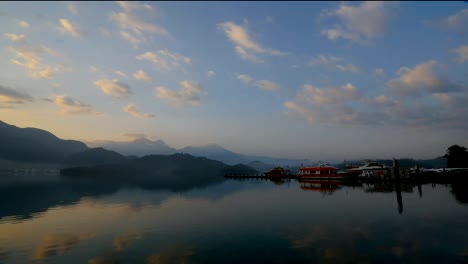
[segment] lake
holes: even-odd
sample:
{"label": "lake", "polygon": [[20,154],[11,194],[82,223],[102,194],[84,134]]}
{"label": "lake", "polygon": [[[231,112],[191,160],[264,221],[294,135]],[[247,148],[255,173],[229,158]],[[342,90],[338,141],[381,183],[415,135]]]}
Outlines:
{"label": "lake", "polygon": [[0,263],[255,263],[468,263],[468,187],[434,184],[396,186],[392,184],[358,184],[354,186],[302,183],[295,181],[226,180],[200,187],[162,189],[152,186],[72,180],[53,175],[24,177],[19,180],[8,174],[0,185]]}

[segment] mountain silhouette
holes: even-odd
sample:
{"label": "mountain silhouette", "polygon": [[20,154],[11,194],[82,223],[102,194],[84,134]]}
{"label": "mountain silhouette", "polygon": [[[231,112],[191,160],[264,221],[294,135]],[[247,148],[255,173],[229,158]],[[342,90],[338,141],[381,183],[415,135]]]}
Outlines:
{"label": "mountain silhouette", "polygon": [[157,155],[168,155],[176,153],[176,149],[169,146],[162,140],[153,141],[143,137],[141,137],[127,142],[105,141],[98,141],[88,142],[88,145],[94,147],[100,147],[120,153],[127,156],[134,156]]}
{"label": "mountain silhouette", "polygon": [[93,165],[122,162],[128,159],[120,154],[114,151],[107,150],[103,148],[90,148],[85,151],[73,154],[65,158],[62,163],[70,166],[71,165],[78,166]]}
{"label": "mountain silhouette", "polygon": [[67,156],[87,150],[88,148],[84,143],[74,140],[64,140],[59,138],[47,131],[35,128],[20,128],[0,121],[0,159],[25,162],[59,162]]}

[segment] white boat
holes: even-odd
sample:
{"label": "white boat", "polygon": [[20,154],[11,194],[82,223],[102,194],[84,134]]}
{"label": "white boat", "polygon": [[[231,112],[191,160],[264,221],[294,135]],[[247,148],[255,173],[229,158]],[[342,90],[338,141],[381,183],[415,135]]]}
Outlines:
{"label": "white boat", "polygon": [[355,168],[350,169],[349,172],[359,174],[359,177],[366,178],[384,178],[384,177],[389,175],[391,171],[391,168],[377,162],[368,162],[368,163],[362,166]]}

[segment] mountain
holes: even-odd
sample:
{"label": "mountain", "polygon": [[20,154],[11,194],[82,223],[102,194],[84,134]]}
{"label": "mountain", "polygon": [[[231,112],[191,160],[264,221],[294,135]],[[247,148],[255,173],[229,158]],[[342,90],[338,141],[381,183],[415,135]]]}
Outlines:
{"label": "mountain", "polygon": [[67,168],[61,170],[61,174],[75,178],[88,178],[117,181],[119,182],[142,183],[150,183],[162,187],[187,186],[185,187],[203,186],[214,183],[224,181],[224,173],[238,171],[245,173],[255,173],[257,172],[253,169],[244,165],[229,166],[219,161],[209,159],[202,157],[195,157],[188,154],[175,154],[171,155],[149,155],[136,159],[110,164],[102,164],[94,166]]}
{"label": "mountain", "polygon": [[165,155],[174,154],[177,150],[167,145],[164,141],[160,140],[153,141],[145,138],[138,138],[131,141],[126,142],[104,141],[100,141],[88,142],[88,145],[94,147],[101,147],[106,149],[115,151],[124,155],[131,156],[141,156],[157,154],[158,155]]}
{"label": "mountain", "polygon": [[207,144],[209,145],[194,146],[190,146],[177,150],[181,153],[185,153],[196,156],[205,157],[212,159],[218,160],[228,164],[232,165],[240,163],[247,164],[254,161],[265,163],[267,166],[257,167],[263,169],[272,166],[294,166],[296,167],[302,164],[316,164],[309,160],[298,160],[277,158],[261,156],[253,156],[236,153],[226,149],[219,145],[215,144]]}
{"label": "mountain", "polygon": [[20,128],[0,121],[0,159],[25,162],[59,162],[69,155],[87,150],[88,148],[85,144],[79,141],[71,140],[64,140],[59,138],[47,131],[34,128]]}
{"label": "mountain", "polygon": [[127,158],[120,154],[114,151],[107,150],[103,148],[90,148],[82,152],[76,153],[66,157],[63,161],[63,164],[76,166],[78,165],[82,166],[87,165],[96,165],[100,164],[113,163],[122,162],[127,160]]}

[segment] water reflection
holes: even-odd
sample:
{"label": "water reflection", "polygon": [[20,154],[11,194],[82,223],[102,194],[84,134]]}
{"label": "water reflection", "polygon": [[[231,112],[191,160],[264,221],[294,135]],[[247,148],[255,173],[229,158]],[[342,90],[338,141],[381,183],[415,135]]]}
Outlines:
{"label": "water reflection", "polygon": [[467,189],[461,185],[415,185],[388,183],[347,184],[343,182],[298,181],[226,181],[191,189],[164,188],[143,184],[109,184],[101,182],[61,180],[47,183],[21,184],[5,184],[0,186],[0,263],[25,263],[36,260],[46,263],[235,263],[243,262],[277,263],[354,263],[363,262],[372,263],[417,262],[432,263],[466,261],[468,242],[467,206],[460,206]]}

